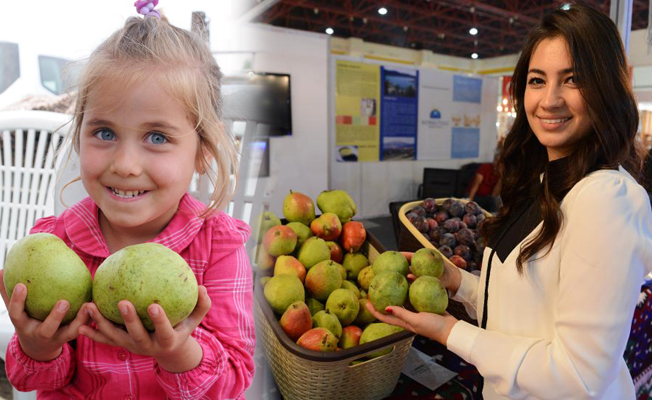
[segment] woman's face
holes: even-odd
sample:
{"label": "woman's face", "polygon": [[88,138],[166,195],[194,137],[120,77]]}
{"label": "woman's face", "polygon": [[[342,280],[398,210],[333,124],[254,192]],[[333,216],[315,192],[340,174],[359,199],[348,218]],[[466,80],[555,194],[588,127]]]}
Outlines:
{"label": "woman's face", "polygon": [[529,125],[540,143],[547,148],[549,161],[556,160],[569,154],[575,144],[590,131],[592,124],[587,111],[585,102],[575,81],[572,69],[572,62],[566,42],[562,37],[543,39],[536,47],[530,61],[527,77],[527,83],[524,96],[524,105]]}

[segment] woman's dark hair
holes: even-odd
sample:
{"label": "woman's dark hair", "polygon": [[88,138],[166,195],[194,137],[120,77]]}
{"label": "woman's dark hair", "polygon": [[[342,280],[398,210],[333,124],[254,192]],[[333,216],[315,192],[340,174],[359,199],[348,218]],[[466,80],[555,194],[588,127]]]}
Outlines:
{"label": "woman's dark hair", "polygon": [[[517,270],[522,273],[523,263],[542,249],[551,247],[562,224],[562,215],[559,203],[551,192],[547,178],[548,157],[546,148],[538,141],[528,123],[524,103],[524,97],[530,60],[539,43],[544,39],[563,38],[567,44],[572,61],[573,76],[585,103],[588,116],[592,123],[591,131],[573,147],[568,157],[567,173],[562,182],[555,182],[555,186],[563,190],[569,190],[590,171],[598,169],[614,169],[621,165],[638,180],[640,174],[641,160],[635,138],[639,120],[637,107],[631,88],[627,60],[616,25],[605,15],[587,6],[573,4],[558,9],[544,17],[541,23],[529,33],[512,77],[511,95],[516,111],[515,121],[506,138],[500,158],[503,172],[501,194],[503,205],[496,217],[487,220],[483,227],[484,237],[491,237],[498,233],[510,216],[532,201],[532,188],[538,188],[534,195],[540,197],[540,211],[543,221],[543,228],[536,237],[524,244],[517,259]],[[540,173],[545,174],[540,185]]]}

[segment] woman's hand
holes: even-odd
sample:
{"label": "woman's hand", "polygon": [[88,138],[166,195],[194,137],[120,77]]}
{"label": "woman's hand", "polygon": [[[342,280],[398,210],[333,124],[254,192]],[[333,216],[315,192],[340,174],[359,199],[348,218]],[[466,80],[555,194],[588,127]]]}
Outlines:
{"label": "woman's hand", "polygon": [[150,333],[145,329],[132,303],[126,300],[120,301],[118,305],[126,327],[126,331],[101,315],[96,305],[92,303],[87,306],[87,310],[97,326],[97,330],[87,326],[81,326],[79,333],[97,342],[122,347],[133,353],[154,357],[162,368],[170,372],[183,372],[194,368],[200,364],[203,354],[200,346],[190,335],[201,322],[211,307],[211,301],[204,286],[199,286],[198,301],[196,307],[190,316],[173,327],[161,306],[154,304],[149,305],[147,309],[149,316],[153,322],[156,331]]}
{"label": "woman's hand", "polygon": [[446,312],[442,315],[424,312],[416,313],[409,311],[402,307],[390,306],[386,308],[388,315],[382,314],[375,310],[371,302],[367,302],[367,308],[377,319],[388,324],[395,325],[420,335],[434,340],[446,346],[448,337],[453,327],[459,321]]}
{"label": "woman's hand", "polygon": [[[439,279],[443,286],[450,292],[451,296],[455,296],[456,293],[459,288],[461,281],[461,273],[459,268],[449,263],[444,262],[444,271],[442,275]],[[406,258],[411,265],[411,260],[414,253],[410,252],[401,252]],[[410,282],[414,281],[417,277],[411,273],[407,277]],[[411,266],[409,271],[412,272]]]}
{"label": "woman's hand", "polygon": [[25,285],[20,283],[15,286],[10,299],[5,289],[3,277],[3,269],[0,273],[0,292],[18,336],[20,345],[24,353],[36,361],[49,361],[55,359],[61,354],[63,345],[77,337],[79,328],[89,323],[90,319],[84,310],[87,304],[83,305],[78,312],[75,319],[67,325],[61,326],[61,322],[69,310],[69,303],[65,300],[59,300],[45,320],[41,321],[30,317],[25,310],[25,302],[27,295],[27,289]]}

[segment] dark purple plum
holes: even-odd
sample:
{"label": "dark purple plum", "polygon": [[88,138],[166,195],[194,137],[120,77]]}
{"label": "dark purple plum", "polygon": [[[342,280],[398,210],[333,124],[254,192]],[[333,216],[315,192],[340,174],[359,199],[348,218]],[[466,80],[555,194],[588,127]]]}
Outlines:
{"label": "dark purple plum", "polygon": [[428,214],[432,214],[436,212],[437,205],[436,204],[436,200],[432,198],[426,198],[423,202],[423,206],[425,210]]}
{"label": "dark purple plum", "polygon": [[461,229],[457,232],[456,237],[456,239],[459,244],[463,245],[470,246],[474,245],[474,236],[472,231],[468,229]]}
{"label": "dark purple plum", "polygon": [[467,271],[471,271],[479,269],[478,268],[476,263],[472,261],[468,262],[467,263]]}
{"label": "dark purple plum", "polygon": [[426,218],[426,221],[429,225],[429,231],[430,231],[439,226],[439,225],[435,219],[433,218]]}
{"label": "dark purple plum", "polygon": [[421,218],[420,220],[416,221],[415,227],[422,233],[426,233],[429,232],[430,228],[429,229],[429,224],[425,218]]}
{"label": "dark purple plum", "polygon": [[453,255],[453,251],[450,246],[443,245],[438,248],[438,249],[445,257],[450,259]]}
{"label": "dark purple plum", "polygon": [[442,234],[444,234],[448,232],[442,227],[437,227],[432,230],[431,230],[429,234],[430,240],[434,242],[438,245]]}
{"label": "dark purple plum", "polygon": [[462,221],[459,222],[460,228],[461,229],[468,229],[468,228],[467,224]]}
{"label": "dark purple plum", "polygon": [[485,220],[486,219],[486,215],[483,213],[481,213],[476,215],[476,219],[477,223],[478,223]]}
{"label": "dark purple plum", "polygon": [[481,213],[481,210],[479,206],[476,202],[472,201],[470,201],[466,203],[464,207],[466,213],[474,214],[478,214]]}
{"label": "dark purple plum", "polygon": [[441,207],[446,211],[449,212],[452,204],[453,204],[454,200],[449,198],[450,199],[447,199],[443,202]]}
{"label": "dark purple plum", "polygon": [[415,206],[410,212],[414,213],[422,217],[426,217],[426,213],[427,215],[425,208],[422,206]]}
{"label": "dark purple plum", "polygon": [[456,220],[452,219],[448,219],[450,220],[445,221],[444,225],[443,225],[446,230],[451,233],[454,233],[460,230],[460,222]]}
{"label": "dark purple plum", "polygon": [[457,255],[461,256],[463,258],[467,261],[471,261],[472,260],[472,256],[471,249],[466,245],[459,245],[454,248],[454,254]]}
{"label": "dark purple plum", "polygon": [[440,211],[435,214],[435,218],[437,222],[441,225],[442,224],[447,220],[449,219],[449,214],[445,211]]}
{"label": "dark purple plum", "polygon": [[414,226],[416,221],[420,220],[421,217],[417,214],[412,212],[410,212],[406,214],[406,217]]}
{"label": "dark purple plum", "polygon": [[441,235],[440,240],[439,242],[440,246],[449,246],[451,249],[457,246],[457,242],[454,235],[451,233],[446,233]]}
{"label": "dark purple plum", "polygon": [[457,201],[455,201],[451,204],[449,214],[453,217],[462,217],[464,214],[464,206],[461,202]]}
{"label": "dark purple plum", "polygon": [[469,228],[475,228],[475,227],[477,223],[477,219],[475,215],[473,214],[468,213],[463,216],[462,220],[468,227]]}

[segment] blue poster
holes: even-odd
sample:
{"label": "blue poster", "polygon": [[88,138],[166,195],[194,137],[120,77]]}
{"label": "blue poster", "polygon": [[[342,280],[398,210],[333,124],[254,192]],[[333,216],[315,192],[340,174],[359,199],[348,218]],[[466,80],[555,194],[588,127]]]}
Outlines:
{"label": "blue poster", "polygon": [[482,91],[482,79],[467,77],[455,74],[453,84],[453,101],[460,102],[481,103]]}
{"label": "blue poster", "polygon": [[476,158],[479,156],[480,128],[473,128],[453,127],[452,131],[451,152],[452,158]]}
{"label": "blue poster", "polygon": [[415,160],[417,155],[418,96],[418,70],[398,70],[381,67],[381,77],[382,87],[381,91],[380,160]]}

